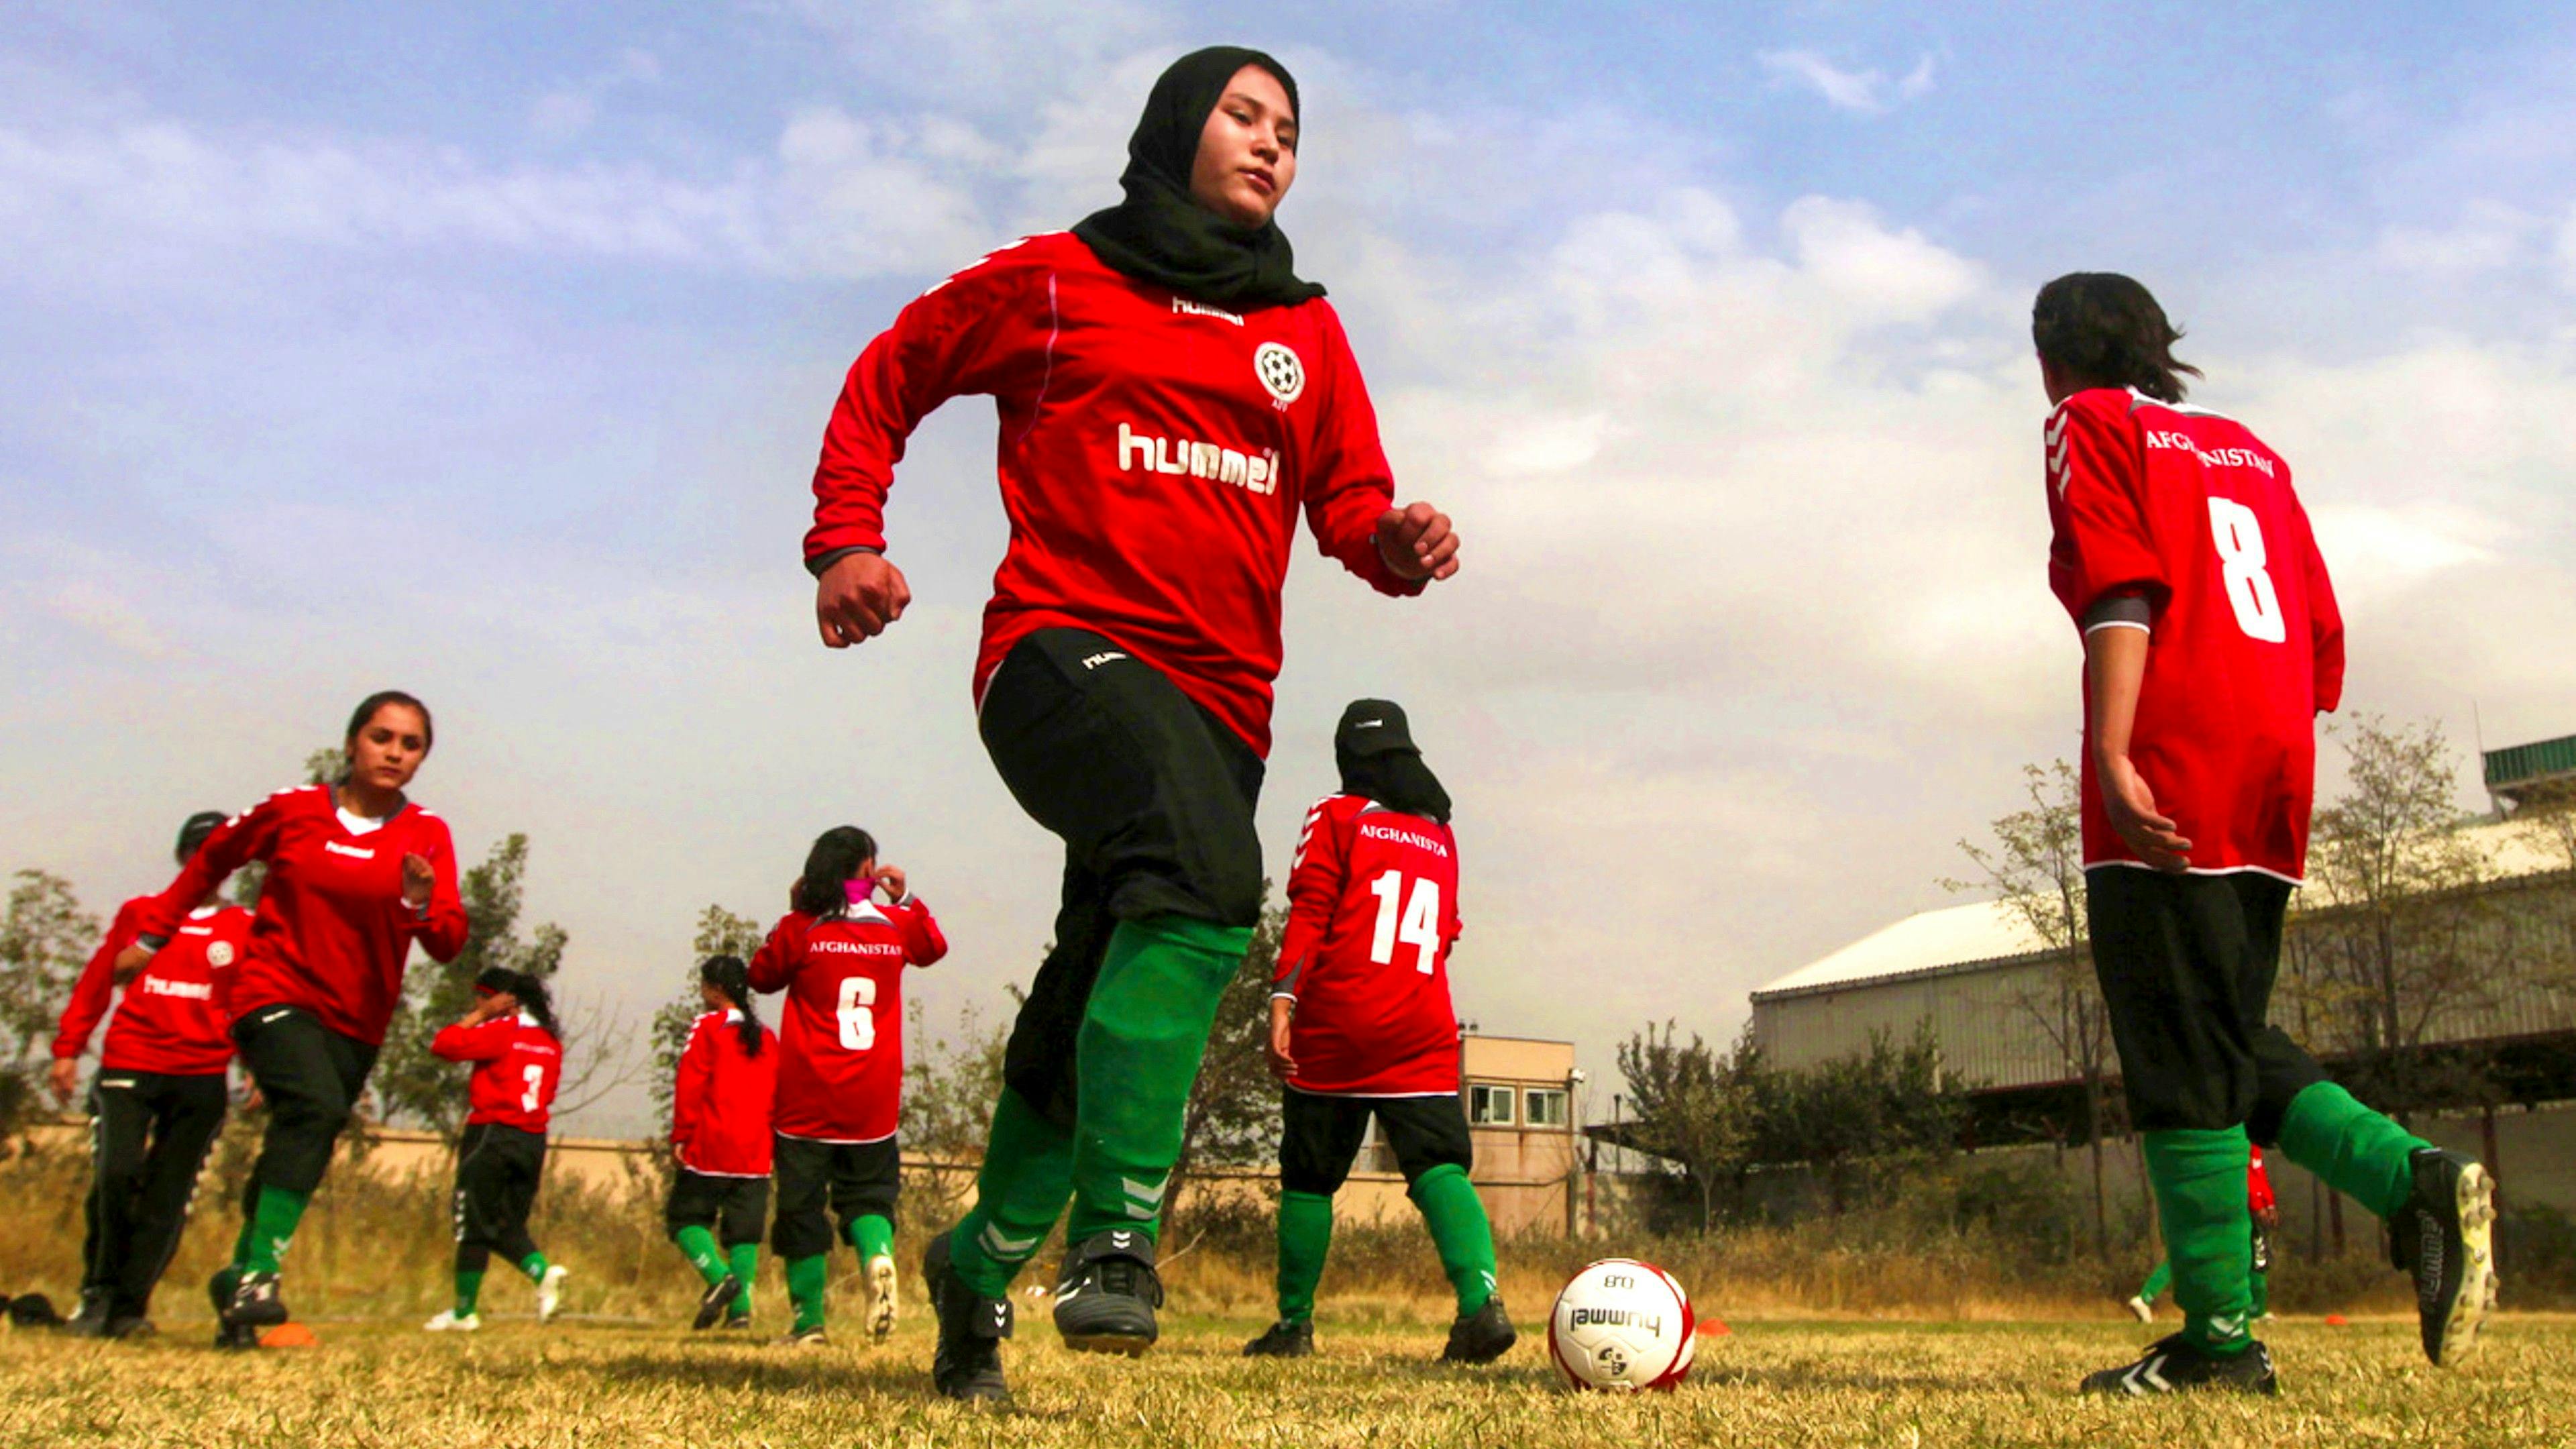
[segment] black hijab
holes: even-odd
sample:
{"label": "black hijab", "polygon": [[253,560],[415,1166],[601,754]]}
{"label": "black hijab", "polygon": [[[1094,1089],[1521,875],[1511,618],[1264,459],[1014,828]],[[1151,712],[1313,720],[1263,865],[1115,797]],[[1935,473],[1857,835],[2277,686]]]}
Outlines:
{"label": "black hijab", "polygon": [[1190,180],[1204,127],[1232,77],[1246,65],[1258,65],[1278,79],[1294,110],[1300,107],[1296,83],[1282,64],[1262,51],[1220,45],[1195,51],[1174,62],[1155,82],[1128,147],[1129,160],[1121,179],[1125,201],[1085,218],[1072,229],[1103,262],[1119,272],[1195,299],[1237,310],[1296,303],[1324,295],[1324,287],[1296,277],[1291,245],[1273,220],[1251,229],[1225,221],[1192,198]]}
{"label": "black hijab", "polygon": [[1443,825],[1449,823],[1452,801],[1411,740],[1405,711],[1389,700],[1361,699],[1347,707],[1335,734],[1335,753],[1344,793],[1360,795],[1397,812],[1428,818]]}

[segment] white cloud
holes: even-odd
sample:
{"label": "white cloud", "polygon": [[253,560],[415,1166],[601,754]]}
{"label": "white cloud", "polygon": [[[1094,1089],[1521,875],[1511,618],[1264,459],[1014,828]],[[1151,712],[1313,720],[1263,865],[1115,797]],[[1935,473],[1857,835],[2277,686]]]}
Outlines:
{"label": "white cloud", "polygon": [[2393,226],[2382,231],[2375,251],[2376,259],[2388,266],[2410,271],[2457,274],[2495,271],[2522,263],[2531,256],[2531,244],[2542,229],[2540,221],[2518,208],[2482,199],[2466,205],[2456,225],[2439,229]]}
{"label": "white cloud", "polygon": [[1839,67],[1814,50],[1792,49],[1761,52],[1756,59],[1777,87],[1810,90],[1838,109],[1866,115],[1877,115],[1929,93],[1936,84],[1936,56],[1926,52],[1903,77],[1893,79],[1876,68],[1856,70]]}

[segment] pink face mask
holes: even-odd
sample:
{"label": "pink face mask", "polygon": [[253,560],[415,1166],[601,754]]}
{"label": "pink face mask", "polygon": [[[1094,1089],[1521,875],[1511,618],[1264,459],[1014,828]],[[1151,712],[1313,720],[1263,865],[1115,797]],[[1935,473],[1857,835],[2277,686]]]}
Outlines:
{"label": "pink face mask", "polygon": [[867,903],[875,893],[876,883],[872,876],[859,876],[845,882],[846,899],[853,906]]}

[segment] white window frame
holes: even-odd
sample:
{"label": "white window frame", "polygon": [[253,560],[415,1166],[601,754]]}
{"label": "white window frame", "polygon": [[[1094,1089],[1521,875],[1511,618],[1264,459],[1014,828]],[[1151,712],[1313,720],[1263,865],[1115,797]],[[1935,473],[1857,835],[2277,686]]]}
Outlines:
{"label": "white window frame", "polygon": [[[1530,1087],[1524,1089],[1522,1109],[1523,1125],[1533,1128],[1562,1128],[1567,1125],[1570,1114],[1570,1096],[1566,1089],[1551,1087]],[[1552,1103],[1552,1111],[1543,1117],[1538,1105],[1542,1101]]]}
{"label": "white window frame", "polygon": [[[1469,1117],[1471,1127],[1517,1127],[1518,1092],[1516,1088],[1507,1084],[1485,1083],[1469,1083]],[[1493,1110],[1499,1104],[1501,1116],[1493,1116]]]}

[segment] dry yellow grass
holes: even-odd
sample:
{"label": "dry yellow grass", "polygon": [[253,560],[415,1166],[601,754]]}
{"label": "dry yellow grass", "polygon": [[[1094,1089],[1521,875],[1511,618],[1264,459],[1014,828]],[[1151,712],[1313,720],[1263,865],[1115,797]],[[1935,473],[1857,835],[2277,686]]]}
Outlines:
{"label": "dry yellow grass", "polygon": [[1755,1323],[1705,1345],[1695,1379],[1677,1394],[1620,1398],[1559,1392],[1534,1337],[1490,1369],[1448,1369],[1429,1362],[1440,1336],[1435,1322],[1336,1330],[1327,1313],[1321,1357],[1302,1363],[1247,1362],[1235,1352],[1252,1320],[1181,1319],[1156,1355],[1138,1363],[1070,1355],[1054,1344],[1041,1313],[1027,1315],[1010,1357],[1020,1407],[1004,1415],[964,1413],[927,1394],[928,1327],[914,1310],[891,1344],[802,1350],[656,1327],[502,1322],[471,1339],[428,1337],[403,1323],[323,1324],[321,1348],[224,1356],[204,1346],[204,1323],[177,1324],[158,1342],[102,1345],[28,1331],[0,1336],[0,1443],[140,1446],[238,1444],[499,1449],[503,1446],[716,1445],[761,1449],[862,1445],[1754,1445],[2239,1445],[2278,1449],[2381,1444],[2562,1445],[2576,1441],[2576,1407],[2563,1390],[2576,1363],[2576,1320],[2522,1317],[2496,1324],[2485,1354],[2464,1372],[2431,1370],[2414,1351],[2412,1323],[2388,1318],[2341,1329],[2295,1320],[2270,1327],[2286,1387],[2276,1402],[2213,1396],[2151,1404],[2076,1399],[2073,1378],[2134,1350],[2144,1331],[2107,1324],[1914,1325]]}

